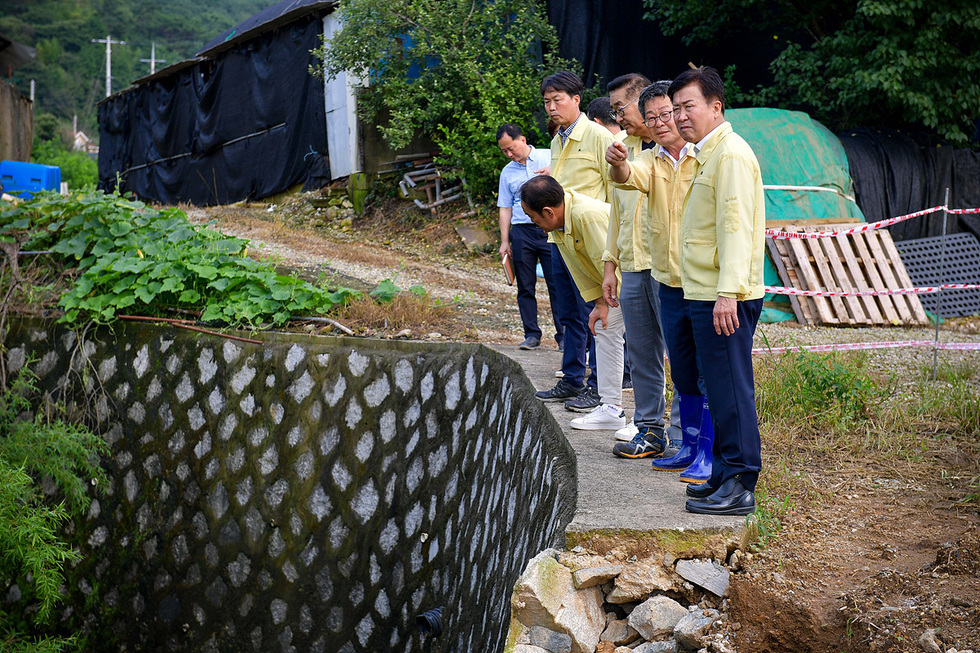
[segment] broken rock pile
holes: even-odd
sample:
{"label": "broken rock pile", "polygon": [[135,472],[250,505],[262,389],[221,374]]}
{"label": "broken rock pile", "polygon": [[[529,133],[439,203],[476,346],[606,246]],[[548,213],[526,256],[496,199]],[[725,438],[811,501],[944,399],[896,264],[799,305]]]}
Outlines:
{"label": "broken rock pile", "polygon": [[603,556],[589,554],[580,545],[571,551],[546,550],[532,560],[516,584],[512,600],[512,619],[505,653],[734,653],[732,637],[739,624],[730,624],[726,613],[730,568],[739,566],[739,551],[729,556],[724,548],[713,558],[676,559],[668,554],[639,559],[634,555],[622,561],[622,551],[611,551]]}

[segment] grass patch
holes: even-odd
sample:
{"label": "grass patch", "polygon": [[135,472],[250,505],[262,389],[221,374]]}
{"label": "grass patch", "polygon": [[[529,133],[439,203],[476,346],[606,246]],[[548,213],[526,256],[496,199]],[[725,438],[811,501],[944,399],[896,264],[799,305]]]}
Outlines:
{"label": "grass patch", "polygon": [[948,381],[933,383],[923,381],[916,385],[916,401],[910,402],[908,412],[922,420],[935,423],[938,429],[951,433],[958,433],[975,436],[980,432],[980,392],[977,388],[977,383],[969,377],[955,376],[947,376]]}
{"label": "grass patch", "polygon": [[965,497],[959,501],[961,503],[968,504],[972,504],[980,510],[980,475],[973,477],[973,478],[968,485],[969,489]]}
{"label": "grass patch", "polygon": [[336,319],[356,331],[372,330],[387,333],[397,333],[408,329],[412,336],[424,335],[431,332],[448,333],[457,333],[464,330],[466,325],[458,318],[456,304],[436,304],[427,297],[411,293],[400,293],[381,303],[371,296],[363,296],[336,311]]}
{"label": "grass patch", "polygon": [[[953,384],[972,379],[977,376],[977,369],[971,361],[967,360],[947,361],[949,360],[939,360],[936,367],[936,376],[935,381],[943,383],[953,383]],[[932,382],[933,378],[933,368],[931,364],[923,367],[920,374],[920,380]]]}
{"label": "grass patch", "polygon": [[847,356],[836,353],[825,354],[803,351],[787,353],[773,358],[765,366],[761,366],[757,378],[757,404],[761,420],[775,423],[787,420],[809,423],[813,428],[828,430],[847,429],[871,419],[877,406],[894,393],[894,384],[891,379],[878,378],[866,369],[864,351]]}
{"label": "grass patch", "polygon": [[770,494],[764,485],[760,484],[755,493],[756,501],[756,512],[746,517],[746,540],[753,543],[760,548],[764,548],[779,535],[783,527],[783,522],[793,503],[790,496],[777,497]]}

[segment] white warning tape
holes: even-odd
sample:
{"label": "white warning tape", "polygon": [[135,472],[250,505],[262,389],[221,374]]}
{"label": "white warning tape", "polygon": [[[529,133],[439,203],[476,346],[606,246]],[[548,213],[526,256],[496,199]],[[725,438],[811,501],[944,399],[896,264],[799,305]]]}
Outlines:
{"label": "white warning tape", "polygon": [[980,289],[980,284],[944,284],[940,286],[878,290],[858,291],[823,291],[805,290],[789,287],[781,287],[765,286],[765,292],[770,294],[816,297],[849,297],[895,295],[926,294],[935,293],[945,290]]}
{"label": "white warning tape", "polygon": [[949,350],[980,350],[980,343],[937,343],[926,340],[915,340],[913,341],[876,342],[852,343],[846,343],[815,345],[756,348],[752,350],[753,355],[766,354],[780,354],[797,351],[809,351],[813,352],[866,350],[909,347],[918,346],[934,346],[938,349]]}
{"label": "white warning tape", "polygon": [[[889,226],[917,217],[944,210],[946,207],[936,206],[913,213],[886,219],[873,223],[868,223],[844,230],[829,232],[825,231],[805,233],[801,232],[787,232],[775,229],[766,229],[766,236],[775,239],[812,239],[833,237],[871,231]],[[980,209],[966,209],[950,210],[946,209],[949,213],[958,212],[980,212]]]}
{"label": "white warning tape", "polygon": [[954,215],[969,214],[980,214],[980,208],[953,209],[940,205],[905,215],[886,219],[873,223],[869,223],[843,230],[830,232],[825,231],[805,233],[801,232],[787,232],[776,229],[766,229],[766,236],[775,239],[810,239],[827,238],[871,231],[886,227],[917,217],[941,211]]}

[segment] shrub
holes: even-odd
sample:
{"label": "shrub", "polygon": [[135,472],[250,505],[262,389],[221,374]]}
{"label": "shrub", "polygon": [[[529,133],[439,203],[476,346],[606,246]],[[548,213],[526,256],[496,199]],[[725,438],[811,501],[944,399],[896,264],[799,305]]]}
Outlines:
{"label": "shrub", "polygon": [[98,164],[86,154],[67,150],[56,140],[46,140],[35,145],[31,157],[33,162],[46,165],[56,166],[61,169],[61,181],[68,183],[69,188],[74,189],[93,188],[98,181]]}
{"label": "shrub", "polygon": [[53,250],[71,265],[77,265],[78,278],[60,297],[59,306],[66,311],[63,321],[73,322],[84,318],[107,323],[122,311],[153,316],[171,308],[195,310],[203,307],[202,320],[233,325],[269,323],[282,324],[292,316],[325,312],[357,295],[345,287],[335,290],[316,287],[293,276],[278,275],[272,267],[248,257],[248,242],[191,224],[179,209],[156,210],[117,195],[96,192],[65,197],[47,194],[0,213],[0,240],[29,235],[26,248]]}
{"label": "shrub", "polygon": [[[81,555],[62,538],[61,528],[70,517],[83,515],[90,504],[87,485],[105,485],[106,477],[99,464],[99,454],[107,454],[107,446],[101,438],[84,427],[67,423],[40,412],[33,418],[29,417],[33,408],[31,397],[36,395],[35,375],[25,367],[13,380],[10,387],[0,390],[0,470],[0,581],[16,583],[21,592],[20,610],[0,610],[0,651],[61,651],[73,643],[75,638],[49,637],[37,634],[51,622],[54,608],[60,603],[65,563],[78,561]],[[50,480],[60,491],[61,501],[57,504],[41,490],[41,478]]]}
{"label": "shrub", "polygon": [[765,420],[776,421],[787,417],[805,420],[814,427],[830,427],[843,426],[868,419],[876,405],[891,393],[890,383],[881,384],[863,368],[864,356],[845,358],[835,353],[823,354],[802,351],[783,354],[760,371],[758,387],[758,404],[760,416]]}
{"label": "shrub", "polygon": [[[499,170],[506,162],[496,145],[495,132],[502,123],[515,122],[524,127],[532,143],[544,140],[535,114],[541,115],[540,81],[546,73],[567,65],[549,53],[557,51],[557,37],[539,2],[508,0],[476,3],[465,0],[351,0],[340,6],[342,29],[313,53],[323,61],[316,74],[331,77],[345,71],[355,79],[363,79],[357,100],[362,117],[369,122],[387,115],[379,130],[394,150],[408,145],[420,132],[430,136],[441,149],[439,162],[458,170],[465,178],[473,196],[482,200],[495,194]],[[544,49],[543,64],[538,62],[536,51]]]}

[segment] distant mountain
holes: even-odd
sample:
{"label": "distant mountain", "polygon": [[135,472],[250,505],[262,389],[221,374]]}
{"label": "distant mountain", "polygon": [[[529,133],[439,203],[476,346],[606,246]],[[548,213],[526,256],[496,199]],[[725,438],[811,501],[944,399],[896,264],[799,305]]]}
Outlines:
{"label": "distant mountain", "polygon": [[98,0],[3,0],[0,4],[0,33],[8,38],[37,48],[38,54],[34,61],[13,72],[12,81],[25,96],[29,96],[31,79],[35,80],[35,114],[52,113],[67,125],[77,113],[80,129],[90,134],[98,134],[96,103],[105,97],[106,45],[91,40],[109,38],[126,44],[112,44],[111,70],[113,92],[126,88],[132,81],[149,73],[150,64],[139,60],[151,58],[151,47],[155,43],[156,69],[191,57],[208,41],[252,15],[274,4],[276,0]]}

